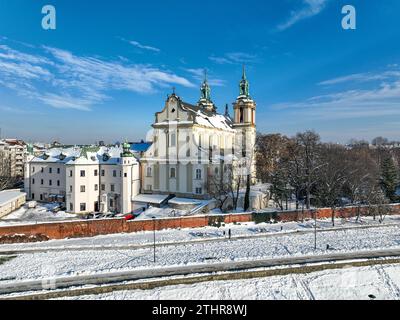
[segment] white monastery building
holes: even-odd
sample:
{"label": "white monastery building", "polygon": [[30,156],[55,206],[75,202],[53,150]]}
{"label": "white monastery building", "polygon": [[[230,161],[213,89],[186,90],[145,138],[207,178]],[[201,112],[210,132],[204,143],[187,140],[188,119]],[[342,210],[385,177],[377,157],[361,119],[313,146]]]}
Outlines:
{"label": "white monastery building", "polygon": [[169,96],[162,111],[156,113],[150,139],[151,144],[139,152],[133,154],[130,144],[126,142],[121,147],[117,146],[54,148],[39,156],[29,155],[25,166],[25,189],[28,199],[45,202],[64,202],[67,212],[79,214],[98,212],[130,213],[134,207],[134,198],[141,194],[164,195],[201,199],[208,199],[216,180],[223,184],[227,172],[232,172],[232,176],[242,188],[248,179],[255,179],[254,152],[256,133],[255,116],[256,104],[249,95],[249,86],[244,68],[239,87],[239,95],[233,105],[233,118],[229,114],[229,109],[227,105],[224,114],[219,114],[211,98],[211,92],[206,76],[201,88],[201,96],[199,101],[194,105],[185,102],[174,93]]}

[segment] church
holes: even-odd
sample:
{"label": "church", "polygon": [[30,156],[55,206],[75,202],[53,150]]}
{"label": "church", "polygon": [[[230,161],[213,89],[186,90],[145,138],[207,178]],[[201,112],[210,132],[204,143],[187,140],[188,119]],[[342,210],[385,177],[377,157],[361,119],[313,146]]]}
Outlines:
{"label": "church", "polygon": [[173,194],[178,197],[205,199],[210,198],[212,181],[219,180],[223,181],[224,172],[229,168],[235,168],[233,174],[235,178],[243,176],[243,178],[238,180],[241,188],[247,183],[245,177],[250,175],[253,182],[255,177],[254,153],[256,134],[256,103],[251,97],[249,91],[249,83],[246,76],[245,67],[239,85],[239,94],[233,105],[233,117],[229,113],[229,108],[227,104],[224,114],[218,113],[216,107],[211,98],[211,91],[206,75],[200,89],[201,94],[199,101],[195,104],[191,104],[184,101],[174,92],[168,96],[164,108],[159,112],[155,114],[155,120],[152,126],[152,146],[148,149],[140,160],[141,164],[141,192],[148,194]]}

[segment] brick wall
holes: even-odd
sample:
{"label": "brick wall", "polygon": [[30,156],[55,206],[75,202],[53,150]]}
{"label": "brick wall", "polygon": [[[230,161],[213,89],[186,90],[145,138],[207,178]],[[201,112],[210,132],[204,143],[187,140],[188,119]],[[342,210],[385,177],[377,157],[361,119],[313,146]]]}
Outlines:
{"label": "brick wall", "polygon": [[[202,227],[210,225],[211,221],[220,221],[226,223],[235,223],[255,221],[266,221],[272,218],[283,222],[307,220],[313,218],[313,213],[304,209],[304,212],[300,211],[287,211],[270,214],[265,215],[265,219],[259,215],[257,219],[257,214],[236,214],[204,216],[198,216],[152,220],[128,221],[121,219],[91,220],[37,224],[0,227],[0,236],[7,236],[16,234],[33,235],[44,235],[51,239],[57,239],[87,237],[92,237],[98,235],[121,233],[129,233],[143,231],[152,231],[155,226],[155,230]],[[346,218],[356,216],[357,212],[357,208],[350,207],[337,210],[335,214],[337,218]],[[317,211],[317,218],[331,218],[331,209],[324,208]],[[391,214],[400,214],[400,204],[392,205],[392,210]],[[367,214],[367,208],[362,208],[360,212],[364,215]]]}

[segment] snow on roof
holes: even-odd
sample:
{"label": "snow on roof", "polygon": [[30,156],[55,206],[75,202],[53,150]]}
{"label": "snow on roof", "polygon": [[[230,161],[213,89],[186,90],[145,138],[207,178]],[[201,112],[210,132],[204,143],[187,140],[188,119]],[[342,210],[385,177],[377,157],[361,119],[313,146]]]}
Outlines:
{"label": "snow on roof", "polygon": [[153,194],[151,195],[141,194],[134,197],[133,197],[132,201],[137,202],[155,204],[160,204],[164,201],[170,196],[168,195],[161,195]]}
{"label": "snow on roof", "polygon": [[0,206],[6,205],[8,203],[14,200],[16,200],[22,196],[26,195],[26,193],[22,192],[18,189],[19,190],[5,190],[0,192]]}
{"label": "snow on roof", "polygon": [[196,199],[184,198],[174,198],[170,200],[169,201],[170,204],[183,205],[197,205],[202,203],[202,201]]}
{"label": "snow on roof", "polygon": [[86,147],[55,148],[47,150],[43,155],[38,157],[34,157],[31,161],[33,162],[54,163],[63,163],[68,165],[79,164],[87,165],[94,164],[120,164],[121,154],[123,151],[121,146],[106,147],[106,146],[97,147],[99,146],[88,146]]}

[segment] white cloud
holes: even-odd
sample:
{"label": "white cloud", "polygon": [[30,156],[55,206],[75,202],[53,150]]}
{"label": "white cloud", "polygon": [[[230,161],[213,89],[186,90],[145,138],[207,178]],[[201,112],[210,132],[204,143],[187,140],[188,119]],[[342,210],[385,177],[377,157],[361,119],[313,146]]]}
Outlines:
{"label": "white cloud", "polygon": [[[193,78],[194,79],[198,82],[202,82],[204,79],[204,69],[199,68],[195,69],[191,68],[193,69],[183,69],[186,71],[190,73]],[[208,83],[212,86],[224,86],[226,85],[226,81],[222,79],[214,78],[212,75],[211,78],[208,74]]]}
{"label": "white cloud", "polygon": [[161,88],[174,85],[181,85],[187,87],[195,87],[190,81],[169,71],[158,68],[151,65],[133,64],[126,59],[120,59],[116,61],[107,61],[101,58],[78,56],[68,51],[49,47],[42,47],[39,53],[34,54],[22,52],[5,45],[0,45],[0,83],[10,89],[14,90],[20,95],[36,99],[50,106],[57,108],[69,108],[81,110],[90,110],[94,105],[102,103],[110,98],[110,92],[122,90],[144,94],[152,93]]}
{"label": "white cloud", "polygon": [[158,48],[152,46],[146,45],[143,44],[137,41],[133,40],[128,40],[120,37],[121,40],[126,42],[137,48],[144,50],[146,50],[156,52],[160,52],[162,51]]}
{"label": "white cloud", "polygon": [[218,64],[238,64],[249,63],[253,63],[257,62],[257,56],[252,54],[241,52],[230,52],[232,53],[227,53],[222,57],[218,57],[213,55],[209,57],[209,61],[210,60]]}
{"label": "white cloud", "polygon": [[348,75],[341,77],[331,79],[320,82],[319,85],[333,85],[342,83],[353,82],[365,82],[390,79],[394,77],[400,78],[400,71],[392,70],[391,71],[387,71],[379,73],[360,73]]}
{"label": "white cloud", "polygon": [[329,0],[303,0],[303,5],[300,9],[292,11],[289,18],[283,23],[277,26],[278,31],[283,31],[289,28],[295,24],[300,21],[317,15],[322,12],[326,5]]}
{"label": "white cloud", "polygon": [[382,80],[367,89],[363,88],[358,88],[351,90],[340,91],[312,97],[303,101],[297,102],[279,103],[272,107],[278,110],[288,110],[292,116],[315,120],[322,119],[344,119],[365,118],[389,116],[400,116],[400,74],[396,71],[386,71],[381,73],[368,73],[354,74],[330,80],[324,82],[324,84],[334,84],[351,81],[355,84],[361,84],[366,81],[375,80]]}

